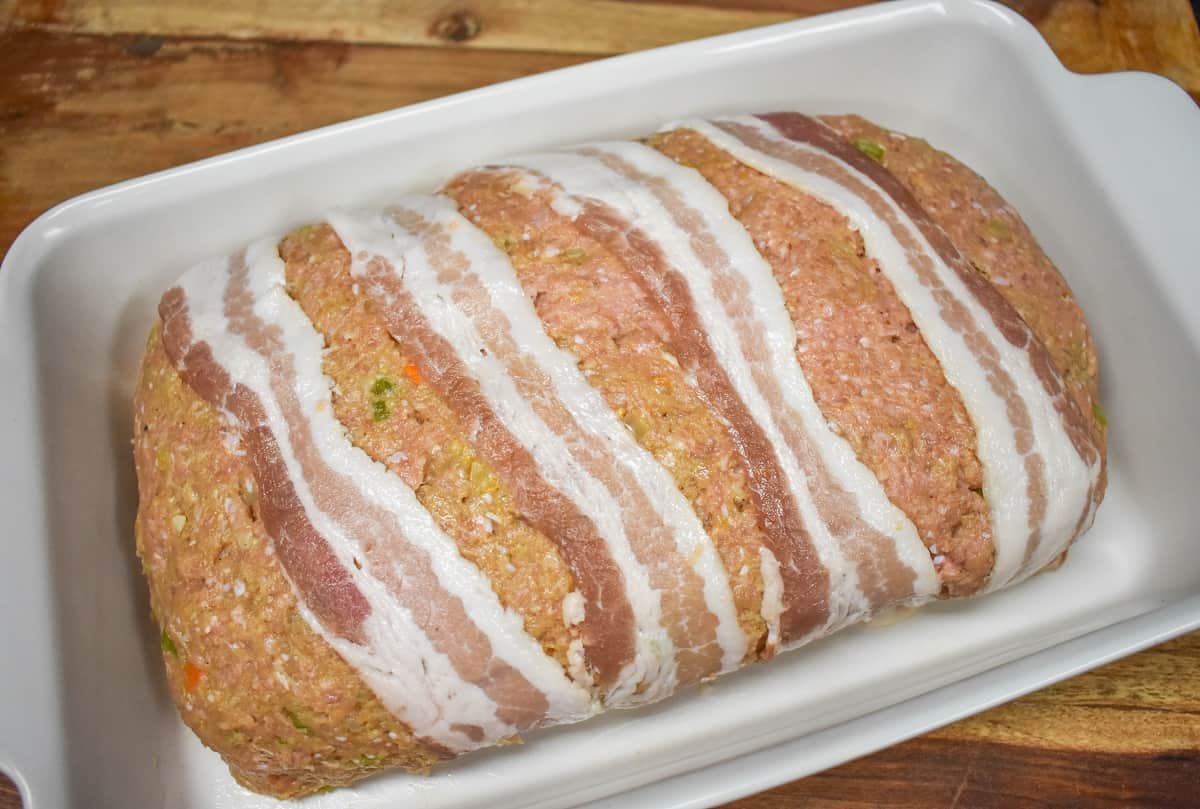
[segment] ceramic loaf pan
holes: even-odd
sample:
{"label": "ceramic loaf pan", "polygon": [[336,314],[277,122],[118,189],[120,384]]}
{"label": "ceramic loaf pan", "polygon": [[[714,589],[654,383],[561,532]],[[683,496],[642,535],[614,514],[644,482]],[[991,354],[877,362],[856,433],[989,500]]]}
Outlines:
{"label": "ceramic loaf pan", "polygon": [[[1199,585],[1186,470],[1199,449],[1186,404],[1198,394],[1197,327],[1183,316],[1198,298],[1187,264],[1187,225],[1200,168],[1188,147],[1200,132],[1191,100],[1164,81],[1134,75],[1083,79],[1064,72],[1032,30],[1013,15],[984,3],[899,3],[637,55],[516,82],[320,131],[87,195],[40,218],[12,247],[0,278],[9,452],[0,466],[12,536],[0,564],[5,636],[22,654],[0,660],[0,765],[17,780],[30,806],[272,806],[232,783],[216,759],[180,726],[161,684],[162,638],[145,617],[145,596],[128,543],[136,494],[128,459],[131,390],[159,294],[187,267],[268,234],[320,219],[330,209],[366,209],[433,187],[463,169],[550,146],[639,135],[673,119],[770,109],[853,110],[893,128],[926,137],[981,172],[1019,211],[1076,293],[1100,346],[1102,397],[1113,419],[1109,493],[1094,529],[1058,571],[979,601],[936,604],[888,630],[854,629],[655,706],[536,734],[536,744],[478,753],[433,778],[385,775],[310,804],[380,806],[411,799],[432,806],[568,806],[619,794],[622,805],[662,806],[715,803],[836,763],[1195,626]],[[1154,324],[1133,334],[1129,321]],[[420,164],[395,158],[420,153]]]}

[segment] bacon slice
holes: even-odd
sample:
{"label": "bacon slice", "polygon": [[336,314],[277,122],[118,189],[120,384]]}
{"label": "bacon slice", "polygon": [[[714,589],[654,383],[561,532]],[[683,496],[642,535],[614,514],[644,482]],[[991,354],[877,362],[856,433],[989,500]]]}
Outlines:
{"label": "bacon slice", "polygon": [[[671,222],[671,212],[665,209],[648,189],[608,168],[600,160],[578,154],[556,153],[517,158],[503,168],[524,171],[530,182],[550,188],[558,213],[572,218],[579,229],[617,255],[675,327],[669,347],[695,379],[694,383],[727,424],[748,470],[770,549],[783,583],[782,606],[777,622],[764,614],[773,635],[784,646],[797,643],[842,622],[849,614],[863,610],[861,593],[849,579],[843,560],[820,523],[805,519],[796,493],[803,489],[802,476],[789,452],[780,454],[784,445],[738,349],[737,335],[707,286],[688,275],[705,274],[703,262],[680,251],[689,251],[687,234]],[[831,592],[831,578],[840,585]]]}
{"label": "bacon slice", "polygon": [[704,299],[723,309],[729,335],[737,340],[740,357],[784,442],[776,451],[792,453],[804,477],[805,488],[796,498],[807,504],[806,519],[823,525],[850,567],[844,585],[861,591],[861,613],[849,608],[830,629],[882,609],[913,605],[936,595],[940,586],[928,552],[911,521],[891,502],[873,473],[857,460],[849,443],[833,431],[820,411],[794,352],[795,330],[771,266],[759,253],[745,228],[731,215],[724,197],[699,174],[641,144],[621,142],[578,149],[638,186],[647,206],[659,205],[673,227],[686,235],[691,255],[681,252],[681,268],[693,289],[705,287]]}
{"label": "bacon slice", "polygon": [[[736,667],[746,655],[747,641],[738,625],[727,577],[710,539],[666,472],[636,442],[579,371],[571,357],[557,348],[544,331],[506,256],[441,197],[409,197],[378,216],[332,216],[332,224],[354,257],[354,270],[384,312],[390,330],[401,344],[422,346],[421,371],[465,423],[478,425],[470,433],[516,493],[538,491],[522,505],[546,522],[545,533],[561,539],[564,555],[580,583],[579,600],[564,612],[580,610],[586,661],[598,672],[609,705],[631,705],[663,697],[676,688]],[[585,549],[563,529],[567,511],[583,516],[591,531]],[[613,671],[614,650],[627,637],[635,639],[632,658]],[[547,513],[548,501],[557,502],[556,513]]]}
{"label": "bacon slice", "polygon": [[284,266],[272,241],[262,241],[227,261],[200,265],[163,298],[164,346],[190,385],[239,426],[249,448],[266,524],[288,578],[297,590],[307,622],[356,669],[388,708],[428,742],[455,753],[492,745],[530,728],[584,719],[596,710],[588,691],[572,683],[521,626],[520,618],[504,610],[484,577],[462,557],[403,482],[350,443],[332,413],[329,384],[321,371],[322,338],[284,288]]}
{"label": "bacon slice", "polygon": [[1090,520],[1101,471],[1100,457],[1081,414],[1066,392],[1043,347],[1003,298],[975,274],[906,190],[883,168],[815,120],[797,113],[684,123],[745,164],[815,196],[834,207],[858,227],[866,245],[910,312],[951,385],[958,391],[979,435],[978,455],[984,467],[984,490],[991,509],[997,561],[985,589],[994,590],[1026,577],[1052,561]]}

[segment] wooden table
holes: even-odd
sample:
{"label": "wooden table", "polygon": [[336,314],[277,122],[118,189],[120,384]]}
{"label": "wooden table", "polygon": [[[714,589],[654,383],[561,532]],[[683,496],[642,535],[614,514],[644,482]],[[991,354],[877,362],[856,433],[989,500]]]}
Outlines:
{"label": "wooden table", "polygon": [[[857,4],[854,0],[580,0],[417,0],[413,3],[361,0],[0,0],[0,244],[6,247],[34,216],[63,199],[119,180],[336,121],[590,59]],[[1200,632],[1148,651],[874,755],[732,804],[740,809],[911,807],[1200,807]],[[1171,77],[1200,101],[1200,34],[1187,0],[1007,0],[1036,24],[1068,67],[1084,72],[1142,68]],[[20,807],[14,788],[0,775],[0,809]]]}

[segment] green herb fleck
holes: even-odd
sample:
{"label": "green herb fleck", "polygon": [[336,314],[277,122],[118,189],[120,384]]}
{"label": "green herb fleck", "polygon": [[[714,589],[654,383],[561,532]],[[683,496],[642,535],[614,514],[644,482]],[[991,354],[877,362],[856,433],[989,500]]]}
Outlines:
{"label": "green herb fleck", "polygon": [[364,753],[354,759],[354,763],[359,767],[365,768],[378,766],[380,758],[379,756],[367,753]]}
{"label": "green herb fleck", "polygon": [[564,260],[570,263],[577,264],[581,263],[586,258],[587,254],[586,251],[577,247],[568,249],[562,254]]}
{"label": "green herb fleck", "polygon": [[372,401],[372,414],[374,422],[381,422],[387,419],[390,414],[390,410],[387,401],[381,398],[378,398]]}
{"label": "green herb fleck", "polygon": [[385,395],[393,391],[394,387],[394,383],[386,377],[380,376],[373,384],[370,389],[371,393],[377,396]]}
{"label": "green herb fleck", "polygon": [[332,785],[323,785],[315,790],[313,794],[324,794],[332,792],[336,788]]}
{"label": "green herb fleck", "polygon": [[285,707],[283,708],[283,712],[290,721],[293,726],[298,730],[306,734],[310,734],[310,729],[299,717],[295,711]]}
{"label": "green herb fleck", "polygon": [[882,162],[886,153],[885,148],[881,145],[871,140],[864,138],[854,140],[853,145],[860,151],[878,162]]}
{"label": "green herb fleck", "polygon": [[1096,420],[1103,429],[1107,429],[1108,423],[1107,417],[1105,411],[1098,401],[1092,404],[1092,411]]}
{"label": "green herb fleck", "polygon": [[178,657],[178,650],[173,640],[167,631],[163,629],[160,636],[160,646],[163,651],[172,655],[173,656]]}
{"label": "green herb fleck", "polygon": [[495,237],[494,242],[497,246],[506,252],[517,246],[519,240],[510,234],[503,234]]}
{"label": "green herb fleck", "polygon": [[1011,238],[1013,234],[1010,226],[1003,220],[999,218],[989,218],[985,224],[985,230],[991,237],[997,241],[1003,241]]}

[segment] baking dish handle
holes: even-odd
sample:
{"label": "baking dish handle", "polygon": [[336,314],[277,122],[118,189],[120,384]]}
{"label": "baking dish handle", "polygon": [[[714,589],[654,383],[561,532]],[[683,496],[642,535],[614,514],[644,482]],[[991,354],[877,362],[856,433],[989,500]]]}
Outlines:
{"label": "baking dish handle", "polygon": [[1064,72],[1061,123],[1072,132],[1075,148],[1086,150],[1104,196],[1118,202],[1130,226],[1127,236],[1146,260],[1144,268],[1162,288],[1173,290],[1166,298],[1192,339],[1200,344],[1200,319],[1194,316],[1200,300],[1200,273],[1195,272],[1195,242],[1200,193],[1200,107],[1182,88],[1165,78],[1150,73],[1130,72],[1083,76]]}

